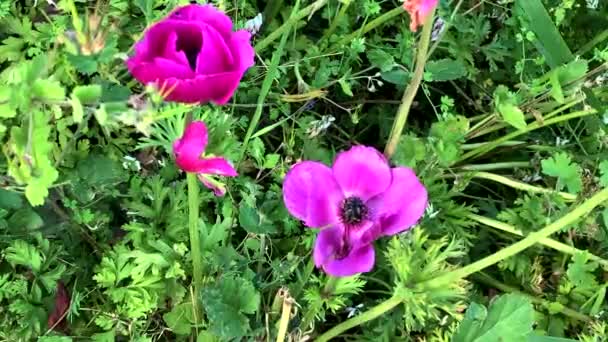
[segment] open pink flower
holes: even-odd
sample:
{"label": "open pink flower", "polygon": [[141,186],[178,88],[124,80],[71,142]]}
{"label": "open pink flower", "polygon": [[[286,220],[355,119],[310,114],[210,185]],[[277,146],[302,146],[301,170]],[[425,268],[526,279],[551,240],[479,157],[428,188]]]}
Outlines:
{"label": "open pink flower", "polygon": [[201,121],[192,121],[186,128],[182,137],[174,142],[173,149],[177,166],[185,172],[196,173],[203,184],[214,191],[217,196],[221,196],[225,193],[225,189],[222,184],[211,177],[211,175],[215,175],[232,177],[237,176],[237,172],[225,158],[212,156],[204,157],[203,154],[208,142],[208,132],[205,124]]}
{"label": "open pink flower", "polygon": [[409,13],[410,17],[410,31],[416,32],[418,27],[423,25],[428,16],[438,4],[438,0],[405,0],[403,6],[404,9]]}
{"label": "open pink flower", "polygon": [[313,257],[316,265],[332,276],[348,276],[358,273],[371,271],[375,261],[373,241],[379,237],[393,235],[408,229],[420,219],[427,205],[427,191],[411,169],[404,167],[391,168],[384,156],[374,148],[362,146],[355,146],[337,156],[331,168],[319,162],[307,161],[297,163],[286,175],[283,186],[284,203],[291,214],[304,222],[305,226],[322,228],[315,243]]}
{"label": "open pink flower", "polygon": [[217,104],[224,104],[231,98],[246,70],[254,64],[254,51],[250,42],[251,34],[244,30],[233,32],[233,23],[227,15],[210,5],[200,5],[192,4],[177,8],[165,18],[150,27],[145,33],[143,39],[135,45],[135,54],[126,61],[128,69],[136,79],[145,84],[155,83],[167,101],[187,103],[202,103],[211,101]]}

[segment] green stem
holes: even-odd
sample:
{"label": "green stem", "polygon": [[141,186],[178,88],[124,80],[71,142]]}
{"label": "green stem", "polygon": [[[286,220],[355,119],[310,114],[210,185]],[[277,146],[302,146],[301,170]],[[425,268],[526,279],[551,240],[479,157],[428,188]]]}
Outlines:
{"label": "green stem", "polygon": [[464,165],[457,168],[465,171],[486,171],[502,169],[526,168],[531,168],[532,166],[530,162],[497,162],[499,163],[480,164],[468,165]]}
{"label": "green stem", "polygon": [[522,292],[515,288],[500,282],[497,280],[482,272],[475,275],[475,279],[486,284],[502,291],[503,292],[513,293],[517,293],[522,295],[526,297],[533,303],[539,304],[546,308],[551,308],[552,311],[556,309],[563,314],[576,320],[588,322],[592,321],[591,317],[588,316],[566,307],[562,305],[555,305],[556,303]]}
{"label": "green stem", "polygon": [[198,229],[199,211],[199,183],[196,174],[192,173],[187,173],[188,198],[189,214],[189,228],[190,244],[192,261],[195,299],[193,297],[193,305],[198,308],[198,301],[197,299],[200,294],[200,290],[202,286],[202,259],[200,239],[200,233]]}
{"label": "green stem", "polygon": [[[474,214],[468,214],[467,218],[493,228],[516,235],[523,237],[525,236],[523,232],[514,226],[495,220]],[[544,238],[537,241],[543,245],[561,252],[567,254],[573,255],[579,253],[585,253],[586,251],[581,250],[550,238]],[[608,268],[608,260],[587,252],[590,260],[596,261],[597,262]]]}
{"label": "green stem", "polygon": [[338,13],[334,18],[328,30],[326,31],[325,32],[320,40],[320,42],[324,42],[324,41],[329,39],[336,29],[341,19],[345,16],[350,4],[354,1],[350,0],[348,1],[347,1],[342,4]]}
{"label": "green stem", "polygon": [[[429,287],[440,287],[471,275],[514,255],[537,243],[543,239],[571,224],[585,216],[598,206],[608,200],[608,189],[604,189],[558,220],[537,232],[533,232],[523,239],[491,255],[464,267],[444,274],[427,282]],[[320,336],[316,341],[324,342],[334,337],[339,336],[342,332],[374,319],[393,309],[403,301],[398,295],[393,295],[392,297],[377,305],[365,312],[357,316],[342,322]]]}
{"label": "green stem", "polygon": [[255,47],[255,51],[259,54],[263,50],[271,43],[284,34],[287,35],[291,29],[298,21],[311,14],[322,7],[326,4],[328,0],[317,0],[312,4],[302,10],[298,11],[298,6],[294,6],[294,8],[290,17],[285,23],[276,30],[271,33],[265,38],[258,43]]}
{"label": "green stem", "polygon": [[576,201],[577,196],[569,193],[563,192],[557,192],[551,189],[543,188],[531,185],[518,181],[516,181],[510,178],[495,174],[487,172],[476,172],[470,175],[474,178],[478,178],[482,179],[491,180],[508,186],[516,189],[532,193],[536,193],[547,194],[555,193],[562,197],[565,201]]}
{"label": "green stem", "polygon": [[366,24],[358,30],[344,37],[340,40],[336,42],[333,46],[339,49],[343,48],[345,46],[349,46],[352,40],[362,36],[368,32],[396,17],[405,11],[401,6],[398,6]]}
{"label": "green stem", "polygon": [[429,281],[430,285],[434,287],[440,287],[473,274],[512,256],[530,247],[567,226],[572,224],[589,213],[608,199],[608,189],[603,189],[597,193],[592,197],[570,212],[558,220],[546,226],[539,231],[530,233],[527,237],[493,254],[464,267],[445,274]]}
{"label": "green stem", "polygon": [[329,276],[323,290],[323,294],[328,297],[333,295],[334,292],[337,284],[341,278]]}
{"label": "green stem", "polygon": [[417,52],[416,61],[413,78],[405,91],[394,122],[384,153],[387,158],[389,158],[394,154],[400,139],[404,127],[407,120],[410,109],[414,99],[423,77],[427,54],[432,31],[432,26],[435,10],[435,8],[426,18],[420,38],[420,45]]}
{"label": "green stem", "polygon": [[[286,24],[281,27],[288,25],[286,28],[280,31],[282,35],[279,45],[273,54],[257,100],[257,106],[248,128],[247,132],[242,145],[239,158],[237,164],[237,169],[242,160],[245,155],[249,141],[251,138],[260,120],[264,106],[266,96],[267,96],[277,73],[278,66],[292,25],[298,20],[291,20],[298,17],[303,13],[298,12],[300,1],[296,0],[293,10]],[[326,0],[317,2],[306,8],[314,7],[318,3],[328,1]],[[267,37],[267,39],[279,31],[279,29]],[[259,51],[257,45],[255,49]],[[264,42],[263,40],[260,44]]]}
{"label": "green stem", "polygon": [[395,295],[368,310],[365,312],[343,322],[335,326],[315,339],[316,342],[325,342],[335,337],[339,336],[342,332],[372,320],[382,315],[391,310],[401,303],[402,299],[396,295]]}
{"label": "green stem", "polygon": [[458,161],[459,162],[484,154],[499,146],[503,143],[513,139],[519,136],[530,132],[534,130],[554,124],[589,115],[595,114],[596,110],[592,109],[575,112],[547,120],[542,124],[535,122],[530,124],[523,130],[518,130],[505,135],[500,138],[485,144],[463,155]]}
{"label": "green stem", "polygon": [[578,56],[582,56],[593,49],[596,45],[600,44],[604,40],[608,39],[608,29],[605,29],[605,30],[601,32],[597,35],[590,41],[587,43],[576,52],[577,57]]}

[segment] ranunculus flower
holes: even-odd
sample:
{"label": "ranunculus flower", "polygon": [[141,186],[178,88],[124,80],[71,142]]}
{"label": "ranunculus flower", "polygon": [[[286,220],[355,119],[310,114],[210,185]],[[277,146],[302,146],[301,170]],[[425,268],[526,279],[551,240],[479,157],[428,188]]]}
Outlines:
{"label": "ranunculus flower", "polygon": [[233,31],[232,21],[227,15],[210,5],[199,5],[193,4],[177,8],[165,18],[151,26],[145,33],[143,39],[135,45],[135,54],[126,61],[129,70],[136,79],[145,84],[155,83],[167,101],[187,103],[202,103],[211,101],[217,104],[224,104],[231,98],[246,70],[254,64],[254,51],[250,42],[251,34],[245,30]]}
{"label": "ranunculus flower", "polygon": [[373,268],[375,257],[373,241],[382,236],[390,236],[406,230],[418,222],[427,207],[427,191],[411,169],[404,167],[391,168],[384,156],[374,148],[362,146],[355,146],[337,156],[331,168],[319,162],[305,161],[296,164],[286,175],[283,186],[284,203],[291,214],[304,222],[305,226],[321,228],[315,243],[313,257],[316,265],[332,276],[346,276],[369,271]]}
{"label": "ranunculus flower", "polygon": [[418,27],[423,25],[425,21],[428,16],[438,4],[438,0],[405,0],[403,6],[404,9],[409,13],[410,17],[410,31],[416,32]]}
{"label": "ranunculus flower", "polygon": [[185,172],[196,173],[203,184],[214,191],[215,195],[221,196],[226,192],[223,184],[213,178],[212,175],[226,176],[231,177],[237,176],[237,172],[224,157],[212,156],[203,156],[203,154],[208,142],[208,132],[205,124],[201,121],[192,121],[186,128],[182,137],[174,142],[173,149],[177,166]]}

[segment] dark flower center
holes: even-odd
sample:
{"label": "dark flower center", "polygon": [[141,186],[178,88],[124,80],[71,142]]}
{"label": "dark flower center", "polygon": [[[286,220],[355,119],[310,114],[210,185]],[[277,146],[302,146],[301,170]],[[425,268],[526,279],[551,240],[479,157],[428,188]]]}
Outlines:
{"label": "dark flower center", "polygon": [[345,199],[342,203],[341,207],[340,216],[344,224],[351,226],[360,224],[363,220],[367,218],[369,211],[366,205],[363,200],[357,197],[350,197]]}
{"label": "dark flower center", "polygon": [[183,51],[185,54],[189,64],[190,68],[194,71],[196,70],[197,59],[200,51],[202,47],[202,38],[198,37],[194,37],[186,35],[182,35],[178,34],[176,46],[177,51]]}

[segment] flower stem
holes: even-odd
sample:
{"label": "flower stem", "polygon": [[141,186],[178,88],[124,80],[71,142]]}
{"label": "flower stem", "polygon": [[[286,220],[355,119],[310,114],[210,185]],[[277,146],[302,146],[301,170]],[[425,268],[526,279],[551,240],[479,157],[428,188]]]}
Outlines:
{"label": "flower stem", "polygon": [[[526,235],[514,226],[495,220],[474,214],[468,214],[467,218],[487,226],[516,235],[523,237]],[[561,252],[567,254],[573,255],[577,253],[583,253],[587,251],[584,251],[576,248],[550,238],[544,238],[537,241],[543,245]],[[595,261],[608,268],[608,260],[587,252],[589,257],[589,259]]]}
{"label": "flower stem", "polygon": [[[523,239],[491,255],[469,265],[444,274],[426,282],[431,287],[440,287],[452,282],[466,277],[516,254],[546,238],[552,234],[573,223],[580,218],[585,216],[594,209],[608,200],[608,189],[604,189],[558,220],[537,232],[533,232]],[[402,298],[396,294],[365,312],[357,316],[342,322],[320,336],[316,341],[323,342],[340,335],[342,332],[374,319],[393,309],[402,302]]]}
{"label": "flower stem", "polygon": [[336,277],[328,276],[327,282],[326,283],[323,289],[323,295],[328,296],[326,297],[332,296],[336,288],[337,283],[339,282],[340,278]]}
{"label": "flower stem", "polygon": [[410,109],[416,94],[423,77],[427,54],[432,31],[433,21],[435,9],[428,15],[424,24],[419,43],[416,59],[416,63],[413,77],[405,91],[390,133],[384,153],[387,158],[389,158],[394,154],[400,139],[404,127],[407,120]]}
{"label": "flower stem", "polygon": [[562,305],[553,305],[556,303],[546,300],[530,295],[510,286],[500,282],[497,280],[482,272],[475,275],[476,280],[477,280],[504,292],[513,293],[517,293],[522,295],[526,297],[533,303],[539,304],[546,308],[551,308],[552,311],[556,309],[564,315],[573,318],[573,319],[588,322],[593,320],[588,316],[566,307]]}
{"label": "flower stem", "polygon": [[563,192],[557,192],[552,189],[542,188],[518,181],[512,179],[507,177],[487,172],[476,172],[472,173],[472,178],[478,178],[483,179],[490,180],[506,185],[515,189],[533,193],[547,194],[556,193],[566,201],[576,201],[577,196],[569,193]]}
{"label": "flower stem", "polygon": [[523,162],[500,162],[496,163],[482,164],[466,165],[458,167],[458,169],[466,171],[485,171],[501,169],[527,168],[531,168],[532,164],[528,161]]}
{"label": "flower stem", "polygon": [[291,29],[298,21],[311,14],[322,7],[326,4],[328,0],[318,0],[313,3],[307,7],[299,11],[298,12],[298,7],[295,6],[289,19],[281,26],[255,45],[255,50],[258,54],[270,44],[282,35],[286,33],[286,36]]}
{"label": "flower stem", "polygon": [[198,306],[198,295],[199,297],[202,284],[202,256],[200,247],[200,233],[198,229],[199,211],[199,183],[195,173],[187,173],[188,198],[189,212],[189,227],[190,245],[192,262],[194,286],[194,293],[197,298],[193,298],[193,305],[196,309]]}
{"label": "flower stem", "polygon": [[573,210],[556,221],[535,232],[530,233],[527,237],[491,255],[466,266],[440,276],[429,281],[430,285],[434,287],[440,287],[473,274],[512,256],[530,247],[567,226],[572,224],[582,217],[586,216],[590,212],[598,206],[608,200],[608,188],[602,190]]}
{"label": "flower stem", "polygon": [[573,119],[595,114],[596,110],[592,109],[575,112],[546,120],[541,124],[538,122],[534,122],[530,124],[523,130],[518,130],[505,135],[500,138],[485,144],[463,155],[458,161],[459,162],[484,154],[499,146],[503,143],[513,139],[519,136],[540,128],[543,127]]}
{"label": "flower stem", "polygon": [[[277,71],[282,54],[292,25],[288,24],[295,18],[302,14],[298,12],[300,0],[296,0],[296,2],[289,18],[286,24],[281,27],[288,25],[286,29],[282,31],[282,36],[278,46],[272,56],[270,64],[268,68],[267,73],[263,81],[260,92],[258,96],[257,105],[256,109],[250,123],[241,147],[240,155],[237,164],[237,170],[247,150],[248,144],[258,124],[261,117],[266,96],[268,95],[271,86],[274,80],[277,75]],[[268,38],[280,30],[277,30],[267,37]],[[315,6],[319,1],[310,6]],[[260,49],[256,45],[256,50]]]}
{"label": "flower stem", "polygon": [[403,301],[398,295],[393,295],[393,296],[368,310],[335,326],[315,339],[316,342],[325,342],[335,337],[339,336],[342,332],[372,320],[393,309]]}
{"label": "flower stem", "polygon": [[349,45],[352,40],[361,36],[381,25],[386,22],[403,13],[404,9],[400,6],[398,6],[366,24],[358,30],[344,37],[333,45],[335,47],[338,49],[342,48],[346,45]]}

